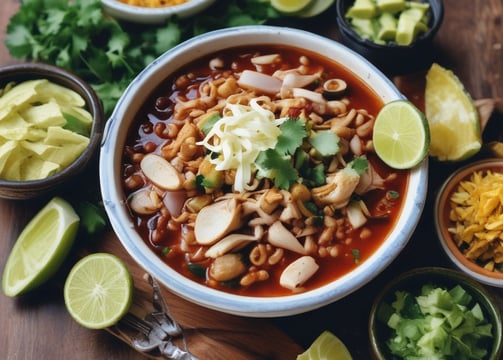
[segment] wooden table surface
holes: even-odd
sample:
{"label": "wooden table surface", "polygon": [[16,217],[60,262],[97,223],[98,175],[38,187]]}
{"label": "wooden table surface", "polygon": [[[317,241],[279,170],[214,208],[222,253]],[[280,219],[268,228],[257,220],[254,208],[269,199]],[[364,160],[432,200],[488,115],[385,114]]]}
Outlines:
{"label": "wooden table surface", "polygon": [[[222,323],[233,323],[248,329],[265,328],[277,341],[272,343],[279,351],[263,358],[278,359],[294,358],[293,354],[308,346],[323,330],[330,330],[345,342],[356,359],[368,359],[367,319],[372,300],[383,285],[402,271],[415,267],[434,266],[452,267],[440,247],[433,225],[433,199],[442,181],[461,164],[439,164],[431,160],[428,199],[420,222],[408,245],[395,261],[373,281],[344,299],[314,311],[296,316],[274,319],[251,319],[215,314],[211,314]],[[0,357],[10,359],[136,359],[144,357],[107,331],[88,330],[75,323],[67,313],[62,299],[61,282],[67,268],[62,270],[45,287],[29,295],[18,299],[12,299],[0,294]],[[434,60],[456,73],[474,99],[503,98],[503,2],[499,0],[444,0],[445,8],[444,22],[435,40]],[[0,270],[4,267],[9,252],[22,228],[47,199],[32,201],[0,200]],[[0,7],[0,66],[17,61],[10,57],[4,43],[6,27],[10,17],[18,10],[19,2],[14,0],[2,0]],[[325,15],[323,24],[307,23],[306,28],[337,40],[339,36],[335,22]],[[107,248],[107,244],[119,242],[111,231],[107,231],[103,236],[88,243],[91,250]],[[203,359],[230,359],[215,346]],[[503,311],[503,289],[488,287],[498,301],[498,305]],[[194,305],[192,317],[195,323],[208,314]],[[126,253],[119,251],[119,255],[131,265],[135,274],[141,273]],[[261,348],[263,339],[259,336],[252,345]],[[290,354],[279,355],[283,345],[289,349]],[[255,359],[260,357],[251,353],[243,358]],[[174,315],[185,319],[183,313],[174,311]],[[497,114],[490,121],[498,121],[502,116]],[[184,304],[191,309],[192,304]]]}

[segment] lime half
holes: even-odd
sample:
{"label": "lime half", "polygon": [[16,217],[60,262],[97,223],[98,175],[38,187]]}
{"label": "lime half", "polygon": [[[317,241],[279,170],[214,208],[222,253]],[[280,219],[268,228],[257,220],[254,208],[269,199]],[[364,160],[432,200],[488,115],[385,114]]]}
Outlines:
{"label": "lime half", "polygon": [[271,6],[275,8],[277,10],[283,13],[287,14],[291,14],[296,13],[302,10],[308,6],[314,0],[271,0]]}
{"label": "lime half", "polygon": [[478,112],[471,97],[455,74],[435,63],[427,71],[425,94],[425,113],[429,123],[431,135],[430,155],[441,161],[459,161],[464,160],[474,155],[482,148],[482,138]]}
{"label": "lime half", "polygon": [[327,359],[348,360],[352,360],[352,356],[343,342],[336,336],[332,333],[328,331],[324,331],[311,345],[305,352],[297,356],[297,360],[323,360]]}
{"label": "lime half", "polygon": [[85,327],[92,329],[102,329],[116,324],[128,311],[132,302],[133,294],[133,281],[130,273],[124,262],[114,255],[106,253],[96,253],[84,257],[73,266],[65,282],[64,289],[64,297],[66,308],[75,321]]}
{"label": "lime half", "polygon": [[69,252],[76,237],[79,225],[79,217],[69,203],[61,198],[54,197],[33,217],[23,230],[16,241],[7,260],[2,277],[2,289],[5,295],[12,297],[20,295],[45,283],[59,268]]}
{"label": "lime half", "polygon": [[380,159],[392,168],[399,169],[408,169],[412,168],[418,164],[428,155],[430,139],[429,127],[426,118],[423,113],[419,110],[408,100],[395,100],[384,105],[376,117],[373,132],[373,141],[375,150]]}

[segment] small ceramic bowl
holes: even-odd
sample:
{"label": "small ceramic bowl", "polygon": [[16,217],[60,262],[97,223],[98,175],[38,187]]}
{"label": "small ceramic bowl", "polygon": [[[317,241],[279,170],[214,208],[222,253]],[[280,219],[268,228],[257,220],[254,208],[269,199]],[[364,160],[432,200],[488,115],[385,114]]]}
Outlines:
{"label": "small ceramic bowl", "polygon": [[0,197],[8,199],[28,199],[37,197],[53,191],[71,179],[82,173],[97,152],[102,138],[104,122],[104,116],[102,106],[100,100],[90,85],[74,74],[55,66],[39,63],[23,63],[0,67],[0,89],[5,87],[8,83],[13,82],[17,83],[28,80],[45,79],[57,84],[73,90],[82,96],[86,103],[86,108],[92,116],[93,120],[90,136],[90,141],[87,147],[74,162],[59,172],[46,178],[37,180],[15,181],[0,179]]}
{"label": "small ceramic bowl", "polygon": [[443,20],[444,8],[442,0],[432,0],[422,1],[430,4],[430,13],[431,15],[428,26],[429,30],[425,33],[420,35],[412,44],[405,46],[394,44],[381,45],[375,43],[370,40],[362,38],[358,33],[354,31],[345,15],[348,9],[354,4],[355,0],[338,0],[336,6],[336,18],[341,37],[345,44],[362,55],[384,72],[391,75],[397,75],[413,71],[428,66],[431,61],[432,50],[431,50],[433,38],[439,29]]}
{"label": "small ceramic bowl", "polygon": [[180,18],[186,18],[194,15],[202,11],[211,5],[216,0],[189,0],[179,5],[160,7],[149,7],[133,6],[117,0],[102,0],[104,7],[106,13],[118,19],[137,23],[152,24],[159,24],[176,15]]}
{"label": "small ceramic bowl", "polygon": [[456,191],[460,181],[469,179],[474,172],[490,170],[494,172],[503,173],[503,160],[499,159],[488,159],[479,161],[465,166],[454,173],[448,178],[438,192],[435,203],[434,214],[436,230],[442,246],[449,259],[461,270],[473,278],[485,284],[497,287],[503,287],[503,273],[494,271],[489,271],[472,261],[468,260],[453,240],[451,233],[449,233],[448,228],[453,226],[449,218],[450,204],[449,200],[452,193]]}
{"label": "small ceramic bowl", "polygon": [[374,359],[379,360],[385,360],[394,359],[387,347],[386,342],[390,335],[389,327],[379,317],[383,310],[383,304],[391,304],[395,299],[395,291],[399,290],[408,292],[415,296],[419,295],[423,285],[430,284],[436,287],[441,287],[448,290],[457,285],[459,285],[472,296],[472,303],[477,302],[481,306],[484,316],[492,326],[492,338],[485,344],[488,354],[483,360],[499,360],[502,349],[502,323],[500,311],[494,299],[484,286],[470,278],[461,272],[452,269],[437,267],[424,267],[410,270],[401,274],[385,286],[375,299],[370,312],[368,327],[370,342],[371,353]]}

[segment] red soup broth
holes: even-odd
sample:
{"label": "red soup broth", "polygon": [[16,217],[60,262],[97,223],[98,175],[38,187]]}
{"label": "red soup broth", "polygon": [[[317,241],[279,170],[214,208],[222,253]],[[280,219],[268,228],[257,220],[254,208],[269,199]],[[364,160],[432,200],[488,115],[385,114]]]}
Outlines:
{"label": "red soup broth", "polygon": [[[282,61],[278,64],[261,66],[261,71],[271,75],[275,70],[299,67],[300,56],[307,56],[310,61],[309,66],[315,68],[323,67],[323,78],[342,78],[348,83],[348,89],[344,97],[349,99],[351,108],[367,110],[369,114],[376,116],[383,104],[381,99],[361,79],[339,64],[319,55],[283,45],[268,45],[252,47],[233,47],[204,57],[185,66],[163,82],[150,96],[138,113],[130,129],[125,147],[123,161],[123,179],[125,183],[135,174],[144,182],[133,188],[123,186],[127,198],[140,187],[150,187],[150,183],[141,173],[138,162],[132,154],[160,153],[160,148],[166,144],[167,139],[157,136],[153,129],[157,126],[164,127],[173,121],[173,107],[178,97],[187,100],[199,97],[198,87],[201,82],[220,76],[224,72],[241,72],[246,69],[256,70],[255,66],[250,62],[250,58],[257,54],[280,54]],[[312,254],[319,266],[317,273],[303,285],[302,290],[306,291],[318,288],[347,274],[371,257],[385,240],[395,224],[402,208],[410,172],[392,170],[380,161],[374,153],[369,152],[365,155],[383,179],[393,173],[396,177],[386,182],[385,189],[372,190],[362,197],[371,213],[386,214],[369,220],[364,228],[372,230],[369,238],[360,238],[361,229],[355,230],[347,229],[348,233],[343,241],[338,242],[338,255],[334,257],[328,256],[322,257]],[[286,296],[296,293],[279,285],[279,278],[284,268],[299,255],[286,251],[282,262],[269,270],[269,280],[257,282],[250,286],[235,286],[232,282],[222,283],[210,281],[204,276],[196,276],[184,253],[176,250],[179,246],[181,230],[170,230],[166,227],[159,231],[160,212],[149,215],[138,215],[131,211],[138,232],[153,252],[169,266],[181,274],[195,281],[227,292],[249,296]],[[223,59],[223,69],[210,69],[209,62],[216,57]],[[207,270],[201,267],[199,270],[207,274]],[[207,266],[204,262],[196,266]],[[390,194],[394,195],[390,201]]]}

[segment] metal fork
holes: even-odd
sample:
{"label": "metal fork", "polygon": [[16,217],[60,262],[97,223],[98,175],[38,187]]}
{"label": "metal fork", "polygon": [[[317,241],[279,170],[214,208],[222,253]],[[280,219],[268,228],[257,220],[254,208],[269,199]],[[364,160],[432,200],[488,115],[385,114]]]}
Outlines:
{"label": "metal fork", "polygon": [[[153,288],[153,303],[154,311],[146,315],[144,320],[131,313],[127,313],[119,322],[139,332],[132,340],[132,346],[138,351],[146,353],[156,352],[166,359],[175,360],[198,360],[187,349],[185,338],[183,331],[179,324],[171,316],[168,311],[167,305],[164,300],[159,286],[153,277],[146,273],[146,279]],[[173,341],[180,338],[183,340],[183,349],[177,346]]]}

